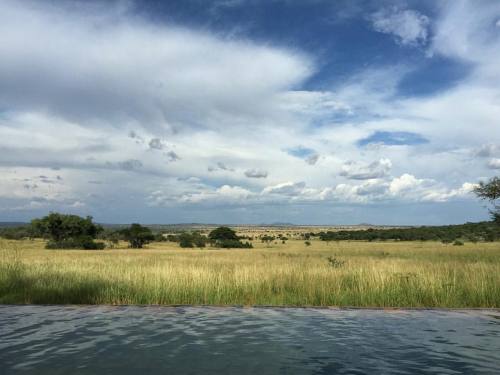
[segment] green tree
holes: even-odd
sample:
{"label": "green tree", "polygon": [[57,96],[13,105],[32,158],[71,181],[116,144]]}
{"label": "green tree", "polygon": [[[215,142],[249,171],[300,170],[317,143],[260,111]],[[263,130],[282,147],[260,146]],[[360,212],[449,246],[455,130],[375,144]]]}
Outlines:
{"label": "green tree", "polygon": [[150,229],[141,225],[137,223],[133,223],[129,228],[122,229],[121,232],[125,240],[129,242],[131,248],[143,248],[144,245],[149,243],[155,239],[155,237]]}
{"label": "green tree", "polygon": [[212,245],[217,246],[223,248],[253,248],[252,244],[248,242],[244,243],[241,242],[235,231],[230,228],[222,226],[213,230],[209,233],[208,237]]}
{"label": "green tree", "polygon": [[500,199],[500,177],[493,177],[487,182],[481,181],[478,186],[474,190],[474,192],[480,199],[487,200],[492,204],[493,208],[490,212],[494,221],[498,224],[500,224],[500,205],[497,203]]}
{"label": "green tree", "polygon": [[228,227],[222,226],[211,231],[208,236],[210,240],[214,241],[227,240],[239,240],[239,237],[237,236],[235,231]]}
{"label": "green tree", "polygon": [[52,213],[42,218],[32,220],[31,224],[32,232],[41,237],[49,239],[46,248],[71,248],[94,249],[99,249],[104,248],[104,244],[94,242],[94,240],[103,229],[102,227],[92,222],[92,217],[88,216],[84,218],[74,215],[68,215],[56,213]]}
{"label": "green tree", "polygon": [[207,237],[203,235],[198,232],[193,232],[192,235],[193,242],[197,247],[202,248],[206,246],[207,241]]}
{"label": "green tree", "polygon": [[184,232],[179,235],[179,246],[183,248],[193,248],[194,246],[193,241],[193,237],[190,233]]}

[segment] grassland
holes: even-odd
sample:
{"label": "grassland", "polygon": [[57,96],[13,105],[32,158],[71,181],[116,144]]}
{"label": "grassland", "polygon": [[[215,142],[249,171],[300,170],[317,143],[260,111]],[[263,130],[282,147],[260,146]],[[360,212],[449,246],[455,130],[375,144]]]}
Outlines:
{"label": "grassland", "polygon": [[97,251],[71,250],[45,250],[43,240],[28,240],[18,241],[0,240],[0,303],[73,304],[174,304],[314,306],[401,307],[500,307],[500,243],[467,243],[463,246],[454,246],[433,242],[324,242],[311,239],[311,246],[306,246],[303,240],[290,240],[285,244],[279,243],[265,244],[254,240],[254,249],[219,250],[215,249],[180,249],[176,243],[151,243],[147,249],[131,250],[121,243],[117,249]]}

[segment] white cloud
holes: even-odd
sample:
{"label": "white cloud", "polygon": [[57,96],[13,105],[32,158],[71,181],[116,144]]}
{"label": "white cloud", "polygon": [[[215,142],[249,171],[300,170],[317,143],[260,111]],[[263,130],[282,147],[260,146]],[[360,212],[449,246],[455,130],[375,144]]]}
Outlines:
{"label": "white cloud", "polygon": [[492,169],[500,169],[500,158],[492,158],[488,163],[488,167]]}
{"label": "white cloud", "polygon": [[360,180],[382,178],[388,175],[392,166],[391,160],[383,158],[377,161],[375,161],[367,165],[364,165],[356,162],[350,161],[344,164],[340,173],[340,175],[345,177],[349,179]]}
{"label": "white cloud", "polygon": [[306,185],[305,182],[285,182],[273,186],[269,186],[263,189],[262,194],[273,194],[289,196],[293,196],[300,195],[303,191]]}
{"label": "white cloud", "polygon": [[220,120],[234,119],[243,115],[259,118],[266,115],[276,95],[306,78],[311,73],[312,65],[306,56],[294,52],[254,44],[248,41],[224,40],[206,33],[196,32],[173,26],[156,25],[128,15],[126,11],[116,12],[113,8],[85,6],[78,12],[61,4],[4,1],[0,6],[0,82],[0,102],[9,108],[42,108],[57,116],[88,125],[106,122],[134,122],[152,129],[177,130],[189,127],[220,127]]}
{"label": "white cloud", "polygon": [[414,10],[406,9],[390,8],[392,9],[383,9],[371,15],[371,19],[374,30],[383,33],[393,35],[398,43],[405,45],[412,45],[425,44],[427,40],[430,21],[428,17]]}
{"label": "white cloud", "polygon": [[389,186],[389,191],[393,194],[399,194],[404,192],[411,191],[422,185],[425,181],[422,179],[418,179],[414,176],[406,173],[392,180]]}
{"label": "white cloud", "polygon": [[[429,38],[430,22],[414,11],[389,9],[372,18],[381,32],[391,34],[403,45],[429,45],[433,54],[474,63],[471,74],[447,90],[420,97],[400,97],[398,84],[413,68],[404,64],[381,67],[369,67],[334,83],[335,91],[307,91],[299,86],[315,71],[314,58],[289,48],[151,22],[131,15],[127,7],[120,9],[82,4],[78,9],[52,2],[16,2],[7,0],[0,3],[0,162],[4,178],[0,182],[0,199],[5,208],[29,210],[72,207],[108,215],[136,203],[137,208],[123,215],[145,215],[151,207],[188,207],[193,210],[200,205],[260,206],[260,210],[272,203],[317,203],[325,210],[342,205],[381,202],[395,207],[404,202],[439,202],[470,197],[463,185],[493,175],[500,155],[499,38],[493,19],[497,5],[476,6],[470,1],[457,6],[443,6],[440,16],[431,22],[437,37]],[[358,147],[357,142],[378,131],[418,133],[430,141],[416,148],[410,145]],[[297,157],[285,152],[299,145],[311,152]],[[172,210],[164,210],[156,217],[177,219]],[[34,177],[43,175],[57,182],[50,184]],[[285,208],[282,215],[288,215],[293,208]]]}
{"label": "white cloud", "polygon": [[500,13],[500,2],[496,1],[482,2],[479,7],[476,1],[459,0],[445,4],[440,21],[437,25],[430,52],[459,59],[476,64],[476,75],[487,75],[489,79],[495,79],[490,84],[498,83],[498,66],[497,62],[500,55],[500,35],[494,25]]}

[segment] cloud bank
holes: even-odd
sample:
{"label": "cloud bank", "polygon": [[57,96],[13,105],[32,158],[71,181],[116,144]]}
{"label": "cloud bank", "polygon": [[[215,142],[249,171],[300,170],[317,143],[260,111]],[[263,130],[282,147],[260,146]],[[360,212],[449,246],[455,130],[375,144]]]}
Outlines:
{"label": "cloud bank", "polygon": [[[18,2],[6,0],[0,4],[0,185],[1,217],[6,220],[25,219],[54,210],[94,215],[98,220],[118,222],[141,220],[160,222],[197,221],[230,222],[265,222],[269,216],[279,221],[322,222],[365,221],[363,214],[372,208],[397,210],[392,217],[408,224],[407,205],[442,207],[471,207],[473,183],[494,175],[500,168],[500,88],[500,36],[495,18],[500,12],[498,3],[486,2],[480,6],[468,1],[443,4],[432,16],[413,9],[386,7],[362,16],[368,29],[392,43],[396,49],[415,50],[429,60],[443,58],[472,65],[471,73],[461,78],[455,86],[426,96],[400,95],[399,83],[418,68],[411,64],[367,66],[339,80],[333,72],[330,86],[312,88],[310,82],[323,68],[321,58],[297,45],[278,43],[164,22],[155,22],[136,11],[138,3],[86,3]],[[452,219],[469,221],[470,209],[458,209],[449,215],[434,207],[437,222]],[[479,206],[473,217],[486,218]]]}

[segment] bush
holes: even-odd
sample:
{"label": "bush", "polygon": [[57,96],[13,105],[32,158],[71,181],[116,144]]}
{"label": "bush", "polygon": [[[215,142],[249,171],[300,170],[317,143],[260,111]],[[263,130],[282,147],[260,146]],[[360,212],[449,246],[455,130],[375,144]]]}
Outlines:
{"label": "bush", "polygon": [[0,237],[11,240],[21,240],[27,238],[32,238],[33,234],[30,227],[28,226],[18,226],[20,227],[16,227],[4,228],[0,229]]}
{"label": "bush", "polygon": [[164,242],[168,241],[166,237],[162,234],[164,233],[155,233],[154,236],[154,241],[159,242]]}
{"label": "bush", "polygon": [[267,235],[263,235],[261,238],[262,243],[267,243],[271,242],[275,240],[275,237],[273,236]]}
{"label": "bush", "polygon": [[199,248],[202,248],[206,246],[207,239],[208,238],[204,236],[197,232],[190,233],[186,232],[179,234],[178,239],[180,247],[185,248],[191,248],[195,246]]}
{"label": "bush", "polygon": [[206,246],[207,241],[207,237],[202,235],[199,233],[196,232],[192,234],[193,240],[194,243],[196,247],[202,248]]}
{"label": "bush", "polygon": [[180,247],[185,248],[192,248],[194,247],[192,235],[188,233],[181,233],[183,234],[179,235],[179,243]]}
{"label": "bush", "polygon": [[75,249],[96,250],[101,250],[105,248],[105,244],[101,242],[97,242],[93,241],[92,237],[88,236],[83,236],[78,238],[74,238],[57,241],[50,240],[46,245],[46,249]]}
{"label": "bush", "polygon": [[464,244],[463,242],[459,240],[455,240],[453,244],[455,246],[463,246]]}
{"label": "bush", "polygon": [[169,234],[166,236],[166,240],[170,242],[179,242],[180,240],[178,235]]}
{"label": "bush", "polygon": [[222,248],[253,248],[253,246],[251,243],[247,242],[244,243],[238,240],[232,240],[226,239],[228,240],[221,240],[217,242],[217,245]]}

